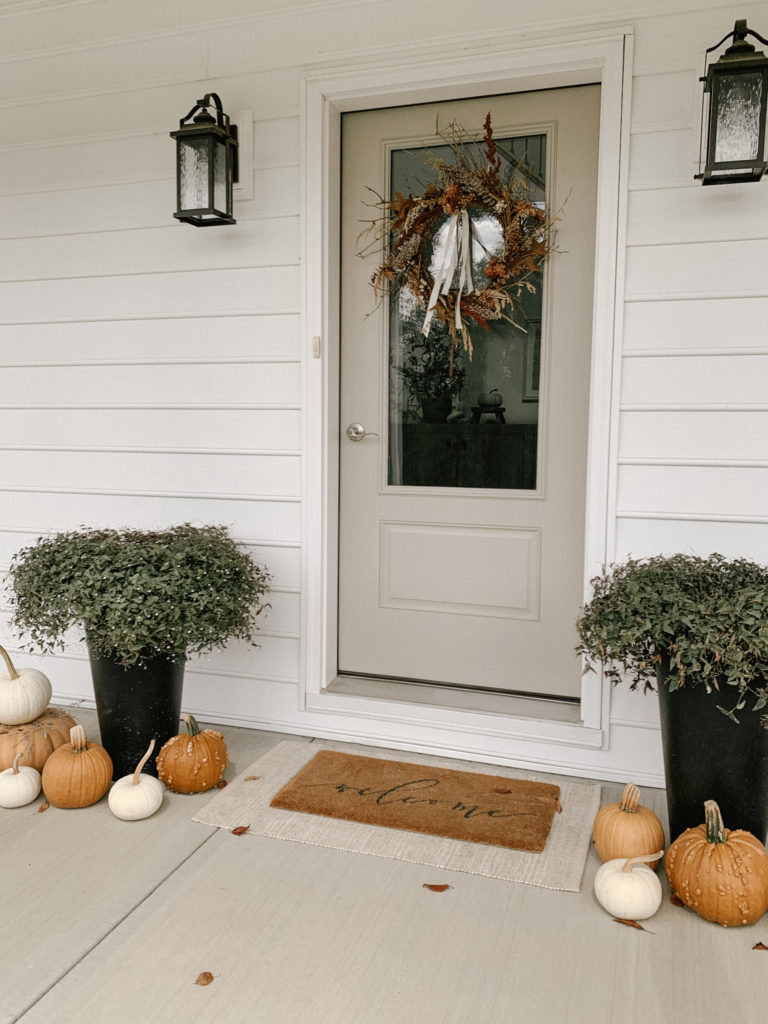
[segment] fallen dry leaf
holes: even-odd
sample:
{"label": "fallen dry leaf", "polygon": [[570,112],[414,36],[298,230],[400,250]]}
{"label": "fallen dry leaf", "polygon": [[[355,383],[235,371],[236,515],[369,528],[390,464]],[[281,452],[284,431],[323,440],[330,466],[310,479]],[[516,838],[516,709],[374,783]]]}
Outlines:
{"label": "fallen dry leaf", "polygon": [[225,788],[228,784],[226,780],[222,779],[217,783],[216,787],[217,789],[221,789]]}
{"label": "fallen dry leaf", "polygon": [[768,950],[768,945],[767,945],[761,941],[757,943],[751,948],[754,950]]}
{"label": "fallen dry leaf", "polygon": [[195,985],[205,986],[209,985],[214,979],[213,974],[207,971],[200,973],[195,981]]}
{"label": "fallen dry leaf", "polygon": [[244,826],[240,826],[232,829],[232,835],[240,836],[247,832],[251,825],[246,825]]}
{"label": "fallen dry leaf", "polygon": [[422,887],[434,892],[441,893],[451,888],[451,886],[447,884],[432,884],[424,883]]}
{"label": "fallen dry leaf", "polygon": [[512,793],[512,789],[496,788],[494,790],[495,793],[506,795]]}
{"label": "fallen dry leaf", "polygon": [[38,808],[38,813],[44,812],[45,811],[49,809],[49,803],[46,801],[42,801]]}
{"label": "fallen dry leaf", "polygon": [[255,776],[249,776],[245,777],[245,781],[255,781],[261,779],[259,778],[261,777],[253,775]]}
{"label": "fallen dry leaf", "polygon": [[632,927],[638,930],[647,931],[644,927],[636,921],[630,919],[614,918],[614,921],[629,927]]}

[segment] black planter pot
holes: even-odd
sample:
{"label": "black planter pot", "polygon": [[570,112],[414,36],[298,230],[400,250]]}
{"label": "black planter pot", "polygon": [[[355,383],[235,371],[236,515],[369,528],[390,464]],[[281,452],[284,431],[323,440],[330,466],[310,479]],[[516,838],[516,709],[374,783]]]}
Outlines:
{"label": "black planter pot", "polygon": [[707,693],[703,684],[682,687],[670,693],[663,681],[664,673],[660,668],[658,686],[667,797],[671,841],[687,829],[704,823],[704,801],[711,798],[719,804],[725,826],[729,829],[743,829],[750,832],[764,843],[768,834],[768,732],[760,726],[761,713],[746,709],[738,713],[739,725],[717,710],[717,705],[727,706],[731,693]]}
{"label": "black planter pot", "polygon": [[141,667],[133,666],[126,668],[94,651],[89,651],[101,740],[114,764],[114,780],[133,772],[154,736],[156,742],[153,754],[143,770],[156,776],[155,757],[164,743],[179,730],[185,660],[153,659]]}
{"label": "black planter pot", "polygon": [[452,400],[449,395],[445,395],[434,398],[422,398],[421,402],[423,422],[432,424],[437,423],[445,423],[452,409]]}

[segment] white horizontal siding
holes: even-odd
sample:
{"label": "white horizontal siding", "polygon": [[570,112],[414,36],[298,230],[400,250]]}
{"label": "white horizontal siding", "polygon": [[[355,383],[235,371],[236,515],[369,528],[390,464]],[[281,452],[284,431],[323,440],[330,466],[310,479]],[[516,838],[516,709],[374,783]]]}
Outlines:
{"label": "white horizontal siding", "polygon": [[197,408],[144,407],[92,408],[84,405],[66,408],[31,406],[0,410],[0,449],[42,446],[56,444],[54,448],[99,449],[142,451],[217,452],[224,453],[242,450],[298,453],[300,449],[300,410],[207,408],[203,416]]}
{"label": "white horizontal siding", "polygon": [[298,403],[300,398],[300,370],[296,362],[233,362],[218,364],[212,359],[195,363],[168,360],[143,364],[121,363],[94,365],[75,364],[26,366],[17,367],[7,365],[3,371],[6,398],[13,404],[23,404],[31,399],[40,405],[103,403],[107,398],[122,404],[200,405],[221,403],[282,406]]}
{"label": "white horizontal siding", "polygon": [[764,296],[767,290],[765,268],[768,263],[768,238],[748,238],[706,243],[637,247],[629,249],[627,264],[627,301],[649,298],[656,300],[660,297],[691,297],[707,299],[720,295],[741,297],[748,295]]}
{"label": "white horizontal siding", "polygon": [[647,465],[622,465],[619,470],[618,505],[620,513],[636,512],[668,513],[686,517],[704,516],[714,518],[760,518],[768,525],[768,473],[766,466],[670,465],[664,463]]}
{"label": "white horizontal siding", "polygon": [[[725,298],[702,298],[682,300],[664,300],[659,298],[649,301],[627,303],[624,313],[624,352],[655,349],[670,351],[690,349],[742,350],[751,347],[766,347],[765,325],[768,321],[768,295]],[[699,255],[703,258],[709,248],[702,248]]]}
{"label": "white horizontal siding", "polygon": [[87,493],[94,489],[105,492],[152,493],[177,493],[248,496],[257,498],[261,496],[298,497],[300,493],[300,464],[297,456],[192,452],[122,452],[113,450],[101,451],[95,448],[78,451],[55,449],[9,451],[0,449],[0,480],[12,480],[17,490],[33,490],[39,488]]}
{"label": "white horizontal siding", "polygon": [[629,197],[628,214],[628,242],[630,246],[678,245],[688,243],[728,242],[733,240],[764,239],[768,231],[768,212],[755,208],[754,188],[747,184],[701,189],[692,181],[681,187],[632,192]]}
{"label": "white horizontal siding", "polygon": [[621,399],[624,407],[643,404],[668,405],[734,405],[738,406],[765,405],[768,400],[768,346],[764,354],[746,354],[733,345],[737,352],[729,353],[725,350],[716,354],[654,355],[641,358],[627,358],[624,363]]}
{"label": "white horizontal siding", "polygon": [[301,352],[299,314],[247,316],[229,316],[225,319],[209,318],[190,319],[182,314],[176,319],[154,320],[144,316],[139,324],[134,320],[106,320],[98,322],[0,324],[0,367],[85,361],[106,363],[110,360],[150,361],[164,358],[189,360],[210,359],[213,345],[219,359],[259,360],[300,358]]}
{"label": "white horizontal siding", "polygon": [[741,460],[768,460],[768,402],[764,411],[747,411],[743,409],[691,410],[663,411],[651,408],[638,412],[625,412],[621,418],[619,459],[682,460],[709,459],[735,462]]}
{"label": "white horizontal siding", "polygon": [[[159,181],[81,186],[74,186],[65,190],[55,187],[30,194],[23,193],[24,184],[4,190],[0,184],[0,237],[14,238],[108,231],[120,231],[161,225],[167,228],[169,215],[175,208],[175,182],[166,166],[164,177]],[[254,198],[246,202],[238,202],[234,211],[239,222],[260,217],[287,217],[297,215],[299,208],[298,166],[286,166],[254,169]]]}
{"label": "white horizontal siding", "polygon": [[763,516],[755,522],[741,520],[723,521],[719,516],[712,519],[696,518],[681,513],[675,516],[648,514],[641,517],[629,514],[620,514],[617,521],[616,542],[613,559],[619,563],[629,557],[641,558],[661,554],[667,555],[683,552],[706,556],[714,551],[730,558],[746,557],[768,565],[768,531]]}
{"label": "white horizontal siding", "polygon": [[0,306],[2,322],[15,323],[108,319],[145,316],[186,316],[298,312],[300,300],[300,280],[297,266],[272,267],[141,274],[118,278],[104,277],[74,278],[70,280],[29,281],[0,284]]}
{"label": "white horizontal siding", "polygon": [[94,479],[91,491],[78,493],[41,487],[38,491],[18,491],[0,484],[2,499],[2,515],[0,530],[30,530],[33,534],[76,529],[84,524],[120,528],[154,529],[181,522],[226,524],[235,528],[236,536],[262,542],[272,541],[298,543],[301,535],[301,511],[299,501],[286,499],[266,500],[247,495],[242,498],[230,495],[215,497],[206,494],[176,493],[141,493],[100,491]]}
{"label": "white horizontal siding", "polygon": [[[100,277],[209,269],[212,261],[210,243],[206,244],[201,230],[191,234],[183,225],[124,232],[121,245],[116,248],[112,234],[104,232],[0,241],[0,264],[9,268],[6,281],[33,281],[92,276],[94,267],[98,267]],[[218,247],[215,256],[216,269],[294,264],[300,244],[298,216],[255,220],[228,236],[225,245]]]}

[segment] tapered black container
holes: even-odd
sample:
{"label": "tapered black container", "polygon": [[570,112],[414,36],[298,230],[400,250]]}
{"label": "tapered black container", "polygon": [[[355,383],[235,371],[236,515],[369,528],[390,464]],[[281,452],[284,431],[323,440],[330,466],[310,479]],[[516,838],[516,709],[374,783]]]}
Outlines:
{"label": "tapered black container", "polygon": [[687,829],[704,823],[704,800],[713,799],[719,806],[727,829],[743,829],[750,832],[764,843],[768,834],[768,732],[761,726],[761,713],[749,710],[750,702],[737,714],[739,725],[717,710],[717,704],[729,708],[734,704],[732,688],[708,694],[703,684],[688,686],[669,692],[661,670],[658,688],[667,798],[671,841]]}
{"label": "tapered black container", "polygon": [[114,780],[133,772],[154,736],[156,742],[153,754],[143,770],[156,776],[155,757],[164,743],[179,731],[185,659],[154,658],[142,666],[125,667],[91,650],[89,654],[102,744],[114,763]]}

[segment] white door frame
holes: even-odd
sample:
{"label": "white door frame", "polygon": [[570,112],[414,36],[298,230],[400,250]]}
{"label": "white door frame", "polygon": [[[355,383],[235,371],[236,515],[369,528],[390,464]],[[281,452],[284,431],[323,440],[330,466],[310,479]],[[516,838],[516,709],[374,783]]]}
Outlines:
{"label": "white door frame", "polygon": [[481,758],[491,756],[492,746],[484,737],[518,738],[526,749],[532,741],[603,749],[607,743],[609,687],[591,675],[582,689],[581,724],[471,714],[329,692],[325,689],[336,675],[339,394],[339,171],[341,114],[347,111],[600,82],[602,86],[597,198],[596,252],[588,455],[584,587],[612,555],[615,514],[615,426],[618,402],[617,355],[620,350],[632,43],[631,29],[613,29],[610,33],[534,43],[522,47],[498,35],[470,56],[465,50],[425,59],[424,54],[381,65],[323,69],[303,77],[304,284],[305,338],[304,411],[303,644],[301,710],[340,716],[335,723],[329,720],[328,734],[343,735],[346,720],[350,735],[402,745],[441,747],[443,735],[455,750],[457,729],[464,738],[458,748]]}

